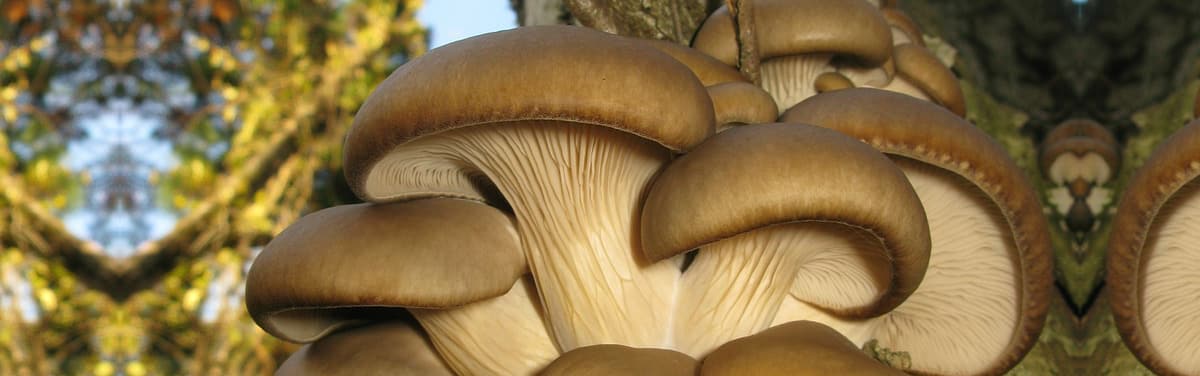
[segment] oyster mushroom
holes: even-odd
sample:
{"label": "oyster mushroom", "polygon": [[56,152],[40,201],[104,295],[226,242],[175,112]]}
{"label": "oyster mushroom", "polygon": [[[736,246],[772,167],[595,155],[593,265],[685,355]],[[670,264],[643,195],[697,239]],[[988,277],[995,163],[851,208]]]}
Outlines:
{"label": "oyster mushroom", "polygon": [[682,278],[674,317],[674,347],[687,354],[700,357],[728,340],[750,335],[767,328],[790,290],[798,297],[844,317],[860,318],[880,315],[899,305],[920,283],[928,259],[929,239],[923,208],[902,174],[888,159],[870,147],[834,131],[800,124],[762,124],[736,128],[717,134],[668,166],[650,189],[642,216],[642,239],[647,257],[653,260],[666,259],[699,247],[700,251]]}
{"label": "oyster mushroom", "polygon": [[1200,213],[1200,186],[1196,179],[1200,172],[1200,122],[1193,121],[1161,143],[1130,180],[1119,202],[1113,221],[1108,253],[1107,277],[1115,323],[1126,344],[1141,362],[1156,373],[1166,375],[1192,375],[1200,373],[1200,316],[1194,306],[1200,293],[1200,242],[1197,238]]}
{"label": "oyster mushroom", "polygon": [[[815,83],[818,76],[825,72],[838,71],[840,67],[851,67],[855,70],[873,71],[885,63],[891,55],[892,43],[890,28],[878,9],[863,0],[837,1],[811,0],[754,0],[748,4],[755,7],[754,25],[761,62],[762,87],[775,99],[778,110],[782,111],[817,93]],[[693,47],[716,58],[729,66],[736,66],[738,53],[733,21],[727,8],[721,7],[708,17],[695,36]],[[890,76],[879,78],[872,74],[853,72],[844,72],[848,75],[864,76],[863,80],[890,80]]]}
{"label": "oyster mushroom", "polygon": [[558,354],[538,309],[537,296],[518,280],[527,271],[511,219],[500,211],[478,202],[454,199],[430,199],[409,202],[377,205],[359,204],[329,208],[304,216],[271,241],[255,261],[247,275],[246,304],[252,318],[268,333],[291,342],[312,342],[342,328],[397,316],[396,309],[408,308],[429,334],[433,343],[451,368],[462,374],[506,374],[529,373],[551,361]]}
{"label": "oyster mushroom", "polygon": [[1068,229],[1077,234],[1086,234],[1094,225],[1094,218],[1112,199],[1110,191],[1102,186],[1110,181],[1115,171],[1119,170],[1120,158],[1116,141],[1112,134],[1100,124],[1088,119],[1072,119],[1063,122],[1050,131],[1043,141],[1039,161],[1043,175],[1057,186],[1049,191],[1049,198],[1056,211],[1064,215]]}
{"label": "oyster mushroom", "polygon": [[446,45],[402,66],[377,87],[358,112],[345,144],[345,169],[348,182],[358,196],[374,203],[434,196],[466,197],[513,209],[525,256],[535,280],[557,344],[564,351],[591,344],[618,343],[641,347],[663,346],[679,268],[676,262],[651,263],[643,259],[636,236],[637,215],[646,185],[675,152],[687,150],[714,132],[712,102],[701,84],[684,65],[639,41],[578,27],[543,25],[483,35]]}
{"label": "oyster mushroom", "polygon": [[602,344],[578,348],[563,354],[539,374],[545,376],[585,376],[590,375],[601,376],[638,375],[691,376],[696,375],[697,361],[687,355],[672,350],[652,348],[636,348],[613,344]]}
{"label": "oyster mushroom", "polygon": [[899,9],[894,7],[884,7],[879,10],[892,29],[893,45],[899,45],[907,43],[911,43],[925,48],[925,43],[923,39],[923,35],[918,24],[914,21],[905,13]]}
{"label": "oyster mushroom", "polygon": [[935,56],[924,47],[910,43],[906,43],[895,46],[893,52],[893,60],[896,66],[897,77],[880,89],[902,93],[943,106],[961,117],[966,114],[965,98],[960,87],[956,76]]}
{"label": "oyster mushroom", "polygon": [[827,326],[812,321],[795,321],[768,329],[752,336],[737,339],[723,345],[702,360],[698,374],[702,376],[743,375],[817,376],[834,375],[884,375],[899,376],[904,374],[873,359],[836,331]]}
{"label": "oyster mushroom", "polygon": [[[954,114],[938,106],[908,96],[874,89],[860,88],[832,92],[803,101],[783,115],[782,121],[808,123],[837,130],[867,143],[891,157],[908,178],[926,210],[932,243],[928,269],[919,288],[895,310],[877,319],[829,323],[859,344],[875,338],[886,349],[910,353],[913,372],[928,374],[998,374],[1014,366],[1033,345],[1043,325],[1050,294],[1052,263],[1047,225],[1033,188],[1005,151],[988,136]],[[796,299],[785,300],[775,323],[801,319],[826,320],[829,314]]]}
{"label": "oyster mushroom", "polygon": [[441,359],[427,339],[409,324],[402,321],[387,321],[340,331],[302,347],[291,355],[279,368],[275,374],[279,376],[374,376],[395,375],[427,376],[455,375]]}
{"label": "oyster mushroom", "polygon": [[671,56],[691,70],[706,88],[713,103],[714,115],[718,132],[733,126],[773,122],[779,113],[774,100],[770,95],[744,78],[738,71],[708,55],[691,48],[671,42],[658,40],[648,40],[644,42]]}

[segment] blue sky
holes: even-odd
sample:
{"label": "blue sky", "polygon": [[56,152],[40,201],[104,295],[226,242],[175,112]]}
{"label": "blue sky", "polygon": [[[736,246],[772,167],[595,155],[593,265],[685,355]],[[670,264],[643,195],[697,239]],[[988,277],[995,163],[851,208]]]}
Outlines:
{"label": "blue sky", "polygon": [[473,0],[465,1],[443,0],[427,0],[417,14],[418,19],[431,30],[430,48],[435,48],[444,44],[472,36],[494,31],[504,30],[516,27],[516,16],[511,8],[508,0]]}

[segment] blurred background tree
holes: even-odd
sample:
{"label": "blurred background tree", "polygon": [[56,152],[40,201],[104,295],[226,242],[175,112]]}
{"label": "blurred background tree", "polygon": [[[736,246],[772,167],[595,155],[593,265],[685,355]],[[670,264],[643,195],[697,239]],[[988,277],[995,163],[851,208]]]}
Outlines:
{"label": "blurred background tree", "polygon": [[242,278],[258,249],[301,213],[353,199],[340,179],[340,144],[357,108],[371,89],[399,64],[425,51],[426,32],[414,18],[421,1],[238,0],[5,0],[0,3],[0,311],[0,375],[61,374],[128,375],[189,374],[269,374],[293,348],[266,335],[249,320],[242,305]]}

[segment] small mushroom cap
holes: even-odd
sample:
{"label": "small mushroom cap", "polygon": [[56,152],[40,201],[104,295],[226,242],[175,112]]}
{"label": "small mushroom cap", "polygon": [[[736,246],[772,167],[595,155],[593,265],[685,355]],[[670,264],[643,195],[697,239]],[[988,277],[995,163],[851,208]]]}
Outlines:
{"label": "small mushroom cap", "polygon": [[852,342],[830,327],[812,321],[795,321],[773,327],[754,335],[734,340],[723,345],[702,360],[699,374],[703,376],[736,375],[793,375],[797,376],[854,375],[904,375],[904,373],[880,363],[855,346]]}
{"label": "small mushroom cap", "polygon": [[894,47],[893,61],[895,61],[898,75],[906,79],[929,96],[936,103],[945,107],[959,116],[965,116],[966,111],[965,98],[956,76],[935,56],[924,47],[910,43],[906,43]]}
{"label": "small mushroom cap", "polygon": [[[863,63],[870,65],[882,64],[891,54],[892,41],[890,27],[877,8],[864,1],[786,0],[754,0],[748,4],[755,7],[754,22],[760,56],[763,60],[781,56],[815,53],[831,53],[853,57]],[[706,53],[731,66],[736,66],[738,53],[733,21],[727,8],[723,6],[709,16],[697,33],[692,44],[694,48]]]}
{"label": "small mushroom cap", "polygon": [[539,375],[545,376],[568,375],[574,376],[642,375],[683,376],[695,375],[698,362],[690,356],[673,350],[650,348],[637,348],[614,344],[602,344],[578,348],[565,353],[548,365]]}
{"label": "small mushroom cap", "polygon": [[875,89],[857,88],[832,92],[813,97],[792,107],[780,118],[784,121],[808,123],[836,130],[868,143],[880,151],[929,166],[929,170],[943,170],[960,177],[968,184],[976,188],[992,202],[1007,226],[1005,233],[1010,234],[1013,247],[1009,252],[1018,286],[1013,286],[1018,295],[1015,327],[1008,344],[985,369],[987,373],[1001,372],[1014,366],[1033,345],[1044,323],[1051,291],[1052,267],[1048,226],[1035,192],[1025,176],[1002,148],[986,134],[945,109],[906,95]]}
{"label": "small mushroom cap", "polygon": [[769,226],[795,222],[814,221],[839,223],[860,228],[877,237],[892,263],[891,282],[878,299],[860,307],[849,307],[838,313],[859,317],[869,317],[887,312],[898,305],[916,289],[924,275],[930,248],[927,222],[919,200],[900,171],[885,157],[865,144],[830,130],[798,124],[762,124],[734,128],[714,136],[688,154],[677,159],[663,171],[650,189],[642,213],[642,248],[649,260],[662,260],[717,241]]}
{"label": "small mushroom cap", "polygon": [[713,102],[714,114],[718,127],[739,124],[756,124],[773,122],[779,113],[774,100],[766,91],[752,84],[744,82],[727,82],[708,87],[707,89]]}
{"label": "small mushroom cap", "polygon": [[1077,118],[1064,121],[1047,133],[1042,143],[1047,145],[1056,143],[1062,140],[1077,137],[1082,137],[1094,139],[1105,144],[1114,146],[1118,145],[1114,135],[1107,128],[1091,119]]}
{"label": "small mushroom cap", "polygon": [[418,137],[459,128],[493,123],[532,120],[552,120],[581,125],[601,125],[641,136],[676,151],[688,149],[714,132],[712,112],[697,110],[711,108],[712,103],[702,85],[687,67],[640,40],[612,35],[581,27],[561,26],[532,26],[477,36],[443,46],[401,66],[374,90],[359,110],[346,140],[344,158],[347,181],[358,196],[370,201],[387,200],[392,192],[368,192],[367,181],[372,174],[384,173],[375,166],[398,146]]}
{"label": "small mushroom cap", "polygon": [[1197,211],[1200,188],[1196,179],[1200,174],[1200,121],[1193,121],[1161,143],[1130,180],[1120,200],[1113,221],[1108,253],[1107,277],[1115,323],[1125,342],[1142,363],[1158,374],[1179,375],[1200,373],[1200,355],[1197,351],[1200,337],[1200,316],[1195,305],[1200,294],[1199,281],[1200,260],[1197,256]]}
{"label": "small mushroom cap", "polygon": [[836,72],[826,72],[819,75],[816,79],[814,85],[818,93],[851,88],[855,87],[853,82],[843,74]]}
{"label": "small mushroom cap", "polygon": [[1071,119],[1061,123],[1048,132],[1042,143],[1044,146],[1039,159],[1039,163],[1042,170],[1050,179],[1056,179],[1056,174],[1051,173],[1055,162],[1062,156],[1068,154],[1073,154],[1078,158],[1083,158],[1089,153],[1095,153],[1106,166],[1107,174],[1117,171],[1120,167],[1120,155],[1117,149],[1118,144],[1112,133],[1101,125],[1090,119]]}
{"label": "small mushroom cap", "polygon": [[672,57],[689,68],[701,82],[706,87],[728,82],[749,82],[739,71],[724,63],[696,49],[673,42],[661,40],[644,40],[647,44]]}
{"label": "small mushroom cap", "polygon": [[908,37],[910,42],[923,47],[925,44],[921,30],[917,23],[910,18],[905,12],[893,7],[885,7],[880,9],[881,14],[890,25],[901,30]]}
{"label": "small mushroom cap", "polygon": [[388,314],[386,307],[449,308],[505,294],[526,271],[525,260],[511,219],[501,211],[477,202],[453,199],[429,199],[401,203],[347,205],[326,209],[306,215],[273,239],[256,259],[247,275],[246,304],[253,319],[271,335],[294,342],[310,342],[342,326]]}
{"label": "small mushroom cap", "polygon": [[452,371],[447,367],[426,338],[409,324],[402,321],[388,321],[341,331],[323,338],[319,341],[302,347],[288,358],[276,372],[276,376],[359,376],[410,375],[414,376],[455,375]]}

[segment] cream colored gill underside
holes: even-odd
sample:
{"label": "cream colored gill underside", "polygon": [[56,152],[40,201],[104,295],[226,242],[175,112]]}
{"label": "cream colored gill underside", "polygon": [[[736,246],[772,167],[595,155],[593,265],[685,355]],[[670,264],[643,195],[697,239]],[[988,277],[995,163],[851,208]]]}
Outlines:
{"label": "cream colored gill underside", "polygon": [[801,319],[818,321],[837,329],[859,346],[871,339],[878,339],[881,345],[891,350],[909,352],[914,370],[924,373],[943,374],[976,374],[986,370],[1006,349],[1016,328],[1020,297],[1016,261],[1010,257],[1016,252],[1006,222],[995,206],[983,193],[959,176],[923,163],[901,158],[894,158],[909,179],[925,208],[930,224],[932,246],[929,265],[924,280],[912,296],[891,313],[870,320],[842,320],[794,298],[783,305],[773,325]]}
{"label": "cream colored gill underside", "polygon": [[891,349],[909,352],[914,370],[943,374],[976,374],[988,369],[997,358],[1004,355],[1018,324],[1020,293],[1019,259],[1009,226],[996,206],[983,192],[961,177],[942,169],[904,158],[893,158],[905,173],[925,208],[930,224],[932,246],[929,266],[922,284],[909,299],[890,314],[882,318],[885,322],[878,333],[879,344]]}
{"label": "cream colored gill underside", "polygon": [[1088,182],[1094,182],[1098,185],[1107,182],[1111,176],[1111,170],[1105,160],[1099,154],[1090,152],[1085,154],[1081,157],[1073,153],[1065,153],[1058,156],[1051,164],[1049,168],[1048,174],[1054,182],[1061,185],[1065,185],[1074,180],[1080,178]]}
{"label": "cream colored gill underside", "polygon": [[[805,297],[839,306],[864,305],[876,300],[890,279],[890,266],[875,237],[855,228],[840,224],[824,222],[801,222],[766,227],[723,240],[703,247],[683,277],[675,313],[675,348],[698,359],[727,341],[756,333],[769,327],[781,303],[790,291],[797,291]],[[797,281],[802,281],[803,287],[796,290]]]}
{"label": "cream colored gill underside", "polygon": [[527,276],[516,283],[510,291],[502,296],[456,308],[442,310],[426,309],[412,309],[411,311],[425,329],[438,352],[450,368],[460,375],[531,375],[543,368],[560,354],[550,337],[542,315],[540,305],[532,278]]}
{"label": "cream colored gill underside", "polygon": [[1152,223],[1141,255],[1140,290],[1141,318],[1150,344],[1172,368],[1186,374],[1200,374],[1200,292],[1200,185],[1193,181],[1178,192],[1162,207]]}
{"label": "cream colored gill underside", "polygon": [[[465,166],[483,175],[501,192],[514,212],[524,252],[535,279],[558,346],[564,351],[592,344],[619,343],[637,347],[662,346],[667,339],[669,309],[680,270],[675,262],[648,264],[642,260],[640,246],[634,236],[641,197],[648,182],[669,158],[669,152],[660,145],[628,133],[602,127],[561,122],[541,121],[470,127],[424,137],[406,145],[405,159],[387,158],[388,172],[397,171],[395,179],[415,179],[426,174],[421,167]],[[436,175],[451,182],[466,180],[461,171],[458,178],[444,172]],[[408,178],[398,173],[410,171],[419,174]]]}
{"label": "cream colored gill underside", "polygon": [[774,99],[781,114],[792,106],[816,94],[815,81],[821,73],[834,71],[834,67],[829,63],[834,55],[825,53],[808,54],[778,57],[766,60],[761,64],[761,85]]}

